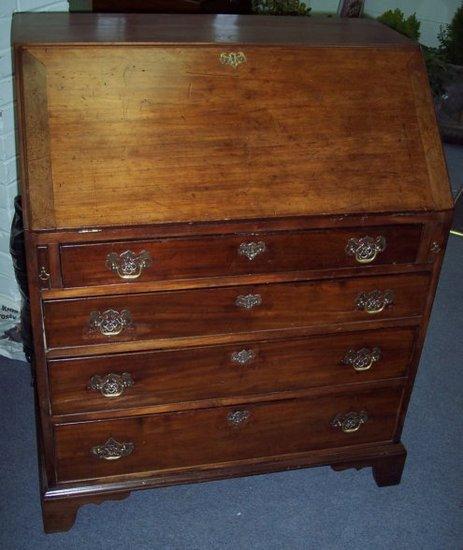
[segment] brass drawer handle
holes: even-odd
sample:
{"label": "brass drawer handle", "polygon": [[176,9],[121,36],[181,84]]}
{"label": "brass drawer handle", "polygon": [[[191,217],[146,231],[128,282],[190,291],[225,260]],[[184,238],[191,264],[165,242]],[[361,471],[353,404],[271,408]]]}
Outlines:
{"label": "brass drawer handle", "polygon": [[126,328],[132,327],[132,319],[129,310],[123,310],[120,312],[110,309],[103,312],[97,311],[90,312],[89,327],[90,332],[99,331],[102,335],[110,337],[118,335]]}
{"label": "brass drawer handle", "polygon": [[110,270],[118,275],[121,279],[128,280],[138,279],[141,275],[143,270],[151,266],[152,262],[150,254],[144,250],[137,254],[129,250],[128,250],[120,254],[113,252],[108,254],[106,258],[106,267]]}
{"label": "brass drawer handle", "polygon": [[377,347],[373,348],[362,348],[358,350],[350,349],[345,356],[342,362],[345,365],[353,367],[358,372],[369,370],[373,364],[381,359],[381,350]]}
{"label": "brass drawer handle", "polygon": [[230,412],[227,416],[227,420],[230,425],[236,427],[244,424],[249,420],[250,416],[250,411],[245,409],[240,409],[242,410],[238,410]]}
{"label": "brass drawer handle", "polygon": [[133,452],[134,448],[134,442],[126,442],[120,443],[112,438],[110,438],[103,444],[92,447],[91,452],[93,455],[99,459],[108,460],[117,460],[121,458],[129,455]]}
{"label": "brass drawer handle", "polygon": [[92,376],[87,386],[89,390],[96,391],[100,391],[101,395],[106,398],[112,398],[121,396],[124,393],[125,389],[134,385],[133,379],[129,373],[125,372],[121,374],[110,373],[104,376],[96,375]]}
{"label": "brass drawer handle", "polygon": [[255,359],[256,355],[256,354],[253,350],[249,349],[243,349],[243,350],[232,352],[231,356],[231,360],[232,362],[240,365],[244,365],[250,362]]}
{"label": "brass drawer handle", "polygon": [[356,411],[352,411],[344,414],[342,413],[337,414],[334,418],[331,423],[334,428],[339,428],[345,433],[351,433],[355,432],[359,430],[361,425],[368,421],[368,415],[366,411],[354,412]]}
{"label": "brass drawer handle", "polygon": [[235,69],[241,64],[247,61],[246,55],[241,51],[236,52],[224,52],[220,53],[219,58],[221,64],[228,65]]}
{"label": "brass drawer handle", "polygon": [[238,251],[239,255],[244,256],[251,261],[255,259],[259,255],[265,252],[266,248],[265,242],[261,241],[253,242],[244,242],[240,244]]}
{"label": "brass drawer handle", "polygon": [[438,241],[433,241],[431,245],[430,250],[433,254],[437,254],[441,251],[441,247]]}
{"label": "brass drawer handle", "polygon": [[46,269],[44,266],[42,266],[39,273],[39,279],[44,282],[49,280],[50,276],[50,274]]}
{"label": "brass drawer handle", "polygon": [[249,294],[245,295],[239,295],[235,301],[235,305],[243,309],[249,310],[253,308],[262,304],[262,298],[260,294]]}
{"label": "brass drawer handle", "polygon": [[381,236],[374,238],[367,236],[360,238],[350,238],[347,243],[346,250],[347,255],[351,256],[355,256],[356,261],[359,263],[364,264],[373,262],[379,253],[384,251],[386,247],[386,241],[385,237]]}
{"label": "brass drawer handle", "polygon": [[392,305],[394,302],[394,294],[392,290],[387,290],[383,291],[377,290],[361,293],[357,296],[356,303],[357,309],[365,311],[370,314],[376,314],[381,312],[388,306]]}

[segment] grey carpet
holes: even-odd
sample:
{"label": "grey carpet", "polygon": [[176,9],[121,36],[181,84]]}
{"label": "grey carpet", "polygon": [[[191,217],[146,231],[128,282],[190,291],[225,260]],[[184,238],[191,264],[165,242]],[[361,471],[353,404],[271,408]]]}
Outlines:
{"label": "grey carpet", "polygon": [[[0,410],[2,423],[0,462],[0,548],[7,550],[34,549],[86,549],[189,550],[262,549],[367,550],[396,549],[455,550],[463,548],[463,504],[461,467],[463,450],[462,403],[463,340],[462,335],[463,303],[463,238],[451,236],[420,367],[402,438],[409,452],[401,486],[377,489],[369,470],[336,472],[328,468],[310,469],[193,485],[180,486],[133,493],[127,500],[86,506],[80,509],[74,529],[65,534],[44,535],[42,531],[37,478],[32,391],[27,364],[0,360]],[[455,149],[451,149],[461,163],[463,156]],[[449,157],[451,171],[456,166]]]}

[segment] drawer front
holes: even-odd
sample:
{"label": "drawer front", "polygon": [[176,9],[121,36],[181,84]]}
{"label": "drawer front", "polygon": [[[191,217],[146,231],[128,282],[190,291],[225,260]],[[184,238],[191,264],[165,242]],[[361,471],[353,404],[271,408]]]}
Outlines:
{"label": "drawer front", "polygon": [[329,385],[372,381],[404,376],[412,353],[415,334],[414,328],[367,331],[282,341],[256,342],[143,353],[121,354],[103,357],[50,361],[49,368],[52,408],[54,414],[61,414],[96,411],[236,396],[267,393]]}
{"label": "drawer front", "polygon": [[68,287],[180,279],[317,269],[351,267],[370,265],[412,263],[416,261],[421,234],[421,225],[399,225],[391,226],[273,233],[193,238],[182,238],[73,245],[62,245],[60,249],[64,287]]}
{"label": "drawer front", "polygon": [[265,457],[372,442],[390,441],[393,437],[402,389],[396,387],[372,391],[365,391],[348,394],[247,405],[236,408],[226,407],[152,415],[127,419],[58,425],[55,432],[58,481],[65,481],[198,466]]}
{"label": "drawer front", "polygon": [[45,301],[43,307],[46,336],[48,348],[183,337],[195,337],[207,335],[221,335],[315,326],[375,319],[386,319],[421,314],[425,304],[430,275],[422,273],[378,277],[261,285],[138,294],[77,299]]}

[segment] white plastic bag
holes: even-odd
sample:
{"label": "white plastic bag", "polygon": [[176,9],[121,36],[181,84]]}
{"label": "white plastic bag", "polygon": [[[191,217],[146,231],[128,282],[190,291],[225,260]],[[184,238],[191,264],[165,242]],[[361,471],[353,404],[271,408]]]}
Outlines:
{"label": "white plastic bag", "polygon": [[20,311],[4,303],[0,305],[0,355],[4,356],[11,359],[22,361],[26,361],[22,345]]}

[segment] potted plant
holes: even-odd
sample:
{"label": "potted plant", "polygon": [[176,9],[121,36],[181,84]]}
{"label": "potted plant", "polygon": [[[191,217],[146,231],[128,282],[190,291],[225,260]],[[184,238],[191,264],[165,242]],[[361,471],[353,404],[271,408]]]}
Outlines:
{"label": "potted plant", "polygon": [[266,15],[274,15],[309,16],[310,14],[311,8],[306,5],[303,1],[297,0],[252,0],[252,11],[257,14]]}
{"label": "potted plant", "polygon": [[403,13],[399,8],[394,10],[388,10],[378,17],[378,21],[392,28],[398,32],[418,42],[420,37],[420,27],[421,25],[419,21],[416,17],[415,13],[411,14],[407,19]]}
{"label": "potted plant", "polygon": [[442,75],[442,90],[436,103],[437,114],[444,141],[454,143],[463,144],[463,3],[457,10],[449,26],[441,30],[439,37],[440,46],[438,52],[446,69]]}

